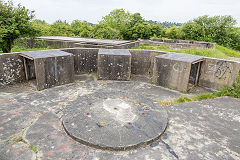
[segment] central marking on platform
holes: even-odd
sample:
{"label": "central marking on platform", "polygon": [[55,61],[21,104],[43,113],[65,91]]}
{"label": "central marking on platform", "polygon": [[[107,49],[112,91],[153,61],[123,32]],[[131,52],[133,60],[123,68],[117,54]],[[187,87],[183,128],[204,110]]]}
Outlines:
{"label": "central marking on platform", "polygon": [[137,116],[132,111],[132,110],[131,106],[124,101],[120,99],[111,99],[109,98],[103,102],[103,108],[111,114],[115,120],[120,122],[121,123],[130,123],[134,122],[134,118],[135,120]]}

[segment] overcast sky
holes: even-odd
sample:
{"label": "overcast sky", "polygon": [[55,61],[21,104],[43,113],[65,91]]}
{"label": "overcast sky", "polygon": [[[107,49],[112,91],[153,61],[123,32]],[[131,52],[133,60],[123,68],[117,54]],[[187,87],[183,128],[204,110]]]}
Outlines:
{"label": "overcast sky", "polygon": [[179,22],[185,22],[193,19],[203,15],[208,15],[212,16],[217,15],[232,15],[237,21],[240,27],[240,0],[12,0],[16,4],[20,3],[25,6],[29,9],[34,10],[37,19],[45,20],[46,22],[51,23],[59,19],[63,20],[67,20],[69,22],[76,19],[85,20],[92,23],[96,23],[100,21],[102,17],[103,17],[113,10],[122,8],[131,13],[139,12],[146,20],[154,20],[162,22],[164,21]]}

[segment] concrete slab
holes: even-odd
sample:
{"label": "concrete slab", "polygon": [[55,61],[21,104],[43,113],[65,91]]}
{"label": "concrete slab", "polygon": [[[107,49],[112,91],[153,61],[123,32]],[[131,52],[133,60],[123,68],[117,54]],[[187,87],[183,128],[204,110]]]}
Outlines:
{"label": "concrete slab", "polygon": [[[67,159],[104,159],[113,160],[118,159],[129,160],[136,159],[141,160],[158,159],[181,159],[179,160],[193,159],[236,160],[240,158],[240,140],[239,136],[240,130],[240,99],[225,97],[209,100],[179,104],[166,108],[169,115],[169,124],[166,131],[160,139],[149,145],[128,151],[105,151],[86,146],[80,143],[75,141],[67,135],[63,128],[61,120],[69,107],[76,107],[80,104],[87,109],[94,105],[100,97],[115,95],[110,93],[118,93],[123,95],[127,98],[132,94],[138,98],[140,104],[145,105],[146,102],[151,102],[155,104],[156,97],[163,98],[167,96],[170,98],[178,97],[182,94],[157,86],[154,86],[148,83],[139,81],[127,82],[81,80],[76,83],[56,87],[41,91],[36,91],[19,88],[20,91],[16,92],[17,88],[11,89],[0,89],[0,107],[0,133],[2,134],[0,140],[0,160],[19,159],[23,160],[36,159],[54,159],[58,160]],[[21,137],[25,142],[13,140],[14,137]],[[37,152],[32,151],[34,146],[37,150]]]}
{"label": "concrete slab", "polygon": [[205,57],[195,55],[191,55],[182,53],[167,53],[169,54],[165,54],[157,56],[157,58],[169,59],[175,61],[180,61],[192,63],[196,61],[198,61],[204,58]]}

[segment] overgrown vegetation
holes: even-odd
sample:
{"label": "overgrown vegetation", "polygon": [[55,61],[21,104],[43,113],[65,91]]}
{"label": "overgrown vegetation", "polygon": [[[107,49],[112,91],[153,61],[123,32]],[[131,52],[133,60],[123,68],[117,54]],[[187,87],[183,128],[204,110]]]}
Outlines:
{"label": "overgrown vegetation", "polygon": [[36,30],[30,21],[34,18],[33,11],[29,10],[19,4],[16,8],[10,0],[8,3],[6,3],[0,0],[0,48],[1,48],[3,52],[10,52],[12,48],[14,41],[15,40],[22,37],[34,36],[36,34]]}
{"label": "overgrown vegetation", "polygon": [[180,97],[175,99],[167,100],[156,100],[159,104],[165,106],[169,106],[175,104],[188,102],[195,101],[200,101],[202,100],[215,98],[224,96],[228,96],[236,98],[240,98],[240,72],[234,84],[233,83],[233,87],[225,87],[221,89],[218,91],[211,93],[203,93],[196,95],[192,97]]}
{"label": "overgrown vegetation", "polygon": [[240,52],[232,50],[222,46],[218,45],[216,45],[216,49],[186,49],[176,50],[170,49],[165,45],[159,45],[155,46],[147,44],[142,44],[138,47],[133,48],[136,49],[140,49],[151,50],[155,50],[171,52],[184,53],[189,54],[202,56],[209,57],[219,58],[228,59],[230,57],[240,57]]}
{"label": "overgrown vegetation", "polygon": [[[15,39],[23,37],[46,36],[68,36],[83,37],[107,39],[114,39],[135,40],[140,38],[143,39],[149,39],[152,37],[162,38],[181,39],[214,42],[225,47],[240,50],[240,28],[235,27],[236,21],[232,16],[215,16],[211,17],[207,16],[202,16],[192,20],[183,24],[174,22],[160,22],[149,20],[145,20],[140,13],[130,13],[122,9],[115,9],[107,15],[97,24],[92,24],[86,21],[75,20],[70,24],[62,20],[58,20],[52,24],[48,24],[43,20],[37,20],[39,19],[32,20],[34,16],[33,12],[20,5],[14,7],[11,1],[7,3],[0,0],[0,45],[4,53],[5,52],[9,52]],[[218,48],[218,51],[220,50],[229,53],[226,48]],[[206,51],[210,53],[215,51]],[[222,53],[217,52],[216,55]],[[235,51],[232,55],[235,55]],[[223,55],[219,55],[220,58]]]}

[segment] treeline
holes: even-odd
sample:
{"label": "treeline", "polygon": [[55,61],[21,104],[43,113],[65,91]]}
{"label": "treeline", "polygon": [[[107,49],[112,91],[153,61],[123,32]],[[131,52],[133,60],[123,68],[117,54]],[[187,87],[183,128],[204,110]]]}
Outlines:
{"label": "treeline", "polygon": [[[44,21],[35,19],[33,21],[34,13],[23,6],[19,5],[15,7],[11,1],[6,2],[0,1],[0,46],[3,52],[10,52],[15,39],[26,37],[49,36],[69,36],[84,37],[106,39],[120,39],[129,40],[157,38],[162,38],[181,39],[214,42],[224,46],[238,50],[240,50],[240,29],[235,27],[236,22],[237,21],[230,16],[216,16],[212,17],[206,16],[199,17],[181,25],[177,24],[171,27],[164,28],[163,24],[159,24],[158,22],[151,21],[147,21],[138,13],[131,14],[123,9],[118,9],[114,10],[104,17],[102,19],[98,24],[93,24],[83,21],[75,20],[70,24],[65,21],[59,20],[52,24],[49,24]],[[165,24],[171,25],[175,23],[166,22]]]}
{"label": "treeline", "polygon": [[193,40],[210,42],[217,43],[226,47],[231,48],[236,50],[240,50],[240,29],[235,27],[236,22],[237,21],[230,16],[216,16],[212,17],[206,16],[202,16],[183,24],[178,23],[164,22],[164,23],[169,25],[176,24],[171,27],[164,26],[158,22],[154,21],[147,21],[143,19],[140,13],[136,13],[132,14],[122,9],[116,9],[111,12],[102,19],[98,24],[92,25],[85,21],[74,20],[70,25],[65,21],[57,21],[50,25],[43,21],[39,20],[34,20],[33,23],[34,27],[39,31],[37,36],[74,36],[94,38],[107,39],[115,39],[134,40],[138,39],[163,38],[178,39]]}
{"label": "treeline", "polygon": [[65,21],[58,20],[52,24],[48,24],[44,21],[40,20],[33,20],[33,26],[39,31],[37,36],[74,36],[94,38],[107,39],[123,39],[128,40],[147,39],[154,36],[156,37],[160,37],[164,35],[164,30],[162,26],[155,24],[151,24],[145,21],[139,13],[132,14],[122,9],[118,9],[111,12],[101,20],[98,24],[93,24],[95,25],[90,24],[86,21],[75,20],[70,24]]}

